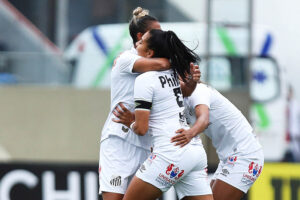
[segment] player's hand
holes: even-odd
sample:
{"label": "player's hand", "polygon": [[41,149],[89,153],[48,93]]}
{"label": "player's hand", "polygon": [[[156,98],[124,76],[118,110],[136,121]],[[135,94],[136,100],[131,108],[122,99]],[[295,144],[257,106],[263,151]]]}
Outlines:
{"label": "player's hand", "polygon": [[177,130],[176,133],[180,133],[179,134],[171,138],[171,142],[174,143],[175,141],[175,146],[179,146],[182,147],[189,143],[194,136],[193,135],[189,130],[186,130],[182,128],[182,129]]}
{"label": "player's hand", "polygon": [[200,81],[201,73],[201,72],[198,65],[193,64],[195,63],[190,63],[190,73],[191,77],[190,81],[196,82],[196,83]]}
{"label": "player's hand", "polygon": [[113,113],[117,118],[118,119],[114,118],[111,120],[117,123],[121,123],[127,126],[128,127],[130,127],[130,124],[135,121],[135,117],[134,113],[133,113],[124,106],[122,102],[118,104],[113,111]]}

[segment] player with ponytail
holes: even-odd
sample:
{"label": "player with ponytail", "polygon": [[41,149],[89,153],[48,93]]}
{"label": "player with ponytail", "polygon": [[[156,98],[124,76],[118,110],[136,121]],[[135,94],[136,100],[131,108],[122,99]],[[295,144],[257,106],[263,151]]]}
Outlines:
{"label": "player with ponytail", "polygon": [[123,200],[134,200],[138,199],[149,200],[154,200],[158,198],[171,187],[174,186],[179,199],[190,200],[213,200],[211,189],[207,180],[207,158],[200,138],[195,137],[191,143],[182,148],[175,146],[171,143],[171,138],[176,136],[176,130],[181,129],[188,129],[185,118],[183,114],[184,110],[183,97],[180,87],[179,75],[183,81],[188,81],[188,77],[190,70],[190,63],[199,61],[199,57],[194,52],[184,45],[174,32],[170,31],[154,30],[150,30],[143,35],[141,40],[135,44],[138,55],[148,58],[155,58],[160,57],[168,59],[171,64],[171,69],[163,71],[150,71],[142,74],[137,77],[135,82],[134,89],[135,111],[133,115],[125,116],[124,113],[128,113],[126,107],[122,106],[122,111],[118,110],[113,113],[119,118],[114,120],[116,123],[122,123],[131,129],[137,135],[147,138],[154,143],[153,153],[144,162],[136,173],[129,186],[126,192]]}
{"label": "player with ponytail", "polygon": [[[147,158],[150,153],[151,141],[146,137],[140,137],[135,134],[127,127],[112,120],[114,118],[113,111],[118,105],[119,102],[123,102],[126,107],[133,111],[134,107],[133,92],[133,87],[136,77],[141,73],[149,71],[166,70],[170,68],[169,59],[160,57],[153,58],[138,56],[135,48],[137,43],[148,30],[155,29],[161,29],[160,25],[156,18],[150,16],[147,10],[138,7],[133,12],[133,16],[130,22],[129,31],[133,41],[134,47],[120,54],[115,60],[111,73],[111,102],[110,111],[102,131],[101,136],[99,166],[99,173],[100,191],[104,200],[122,200],[125,192],[133,176],[139,167]],[[195,88],[196,84],[193,80],[191,85],[182,86],[188,91]],[[200,71],[199,74],[195,73],[195,77],[200,76]]]}

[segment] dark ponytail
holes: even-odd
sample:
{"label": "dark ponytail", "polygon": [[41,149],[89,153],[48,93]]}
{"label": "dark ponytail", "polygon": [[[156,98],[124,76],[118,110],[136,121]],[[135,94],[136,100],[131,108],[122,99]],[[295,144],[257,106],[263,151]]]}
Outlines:
{"label": "dark ponytail", "polygon": [[154,51],[154,57],[163,57],[169,59],[171,64],[172,69],[177,72],[180,77],[185,81],[186,81],[188,73],[190,75],[190,63],[192,62],[194,63],[200,61],[199,56],[194,52],[183,44],[183,43],[177,36],[173,31],[168,31],[156,30],[154,29],[150,31],[150,37],[148,41],[148,48]]}

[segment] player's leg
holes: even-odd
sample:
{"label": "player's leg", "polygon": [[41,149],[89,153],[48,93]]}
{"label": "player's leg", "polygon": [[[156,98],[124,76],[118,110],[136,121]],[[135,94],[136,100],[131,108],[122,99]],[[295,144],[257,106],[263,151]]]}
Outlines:
{"label": "player's leg", "polygon": [[100,162],[99,175],[100,191],[104,200],[118,200],[122,199],[130,182],[136,171],[139,167],[141,163],[139,159],[145,160],[148,151],[145,150],[130,144],[124,140],[115,136],[111,136],[105,140],[101,143],[100,152]]}
{"label": "player's leg", "polygon": [[224,167],[225,163],[221,161],[220,161],[216,170],[212,178],[211,177],[210,186],[212,188],[218,175],[221,173],[222,173],[222,168]]}
{"label": "player's leg", "polygon": [[214,200],[213,196],[210,194],[211,195],[206,195],[192,196],[187,196],[182,199],[183,200]]}
{"label": "player's leg", "polygon": [[245,193],[238,189],[221,180],[217,179],[216,179],[212,187],[213,196],[214,200],[239,200],[243,197]]}
{"label": "player's leg", "polygon": [[213,178],[216,179],[215,180],[212,186],[213,196],[215,200],[240,200],[250,188],[254,183],[259,176],[262,170],[264,163],[264,158],[262,150],[245,155],[243,154],[237,154],[228,158],[227,161],[223,161],[222,167],[222,168],[217,171]]}
{"label": "player's leg", "polygon": [[99,192],[101,192],[102,198],[105,200],[122,200],[127,187],[124,182],[127,180],[126,175],[123,173],[118,172],[118,168],[123,164],[122,159],[117,159],[116,157],[123,158],[116,151],[115,145],[120,145],[120,139],[114,136],[115,137],[110,137],[105,140],[101,143],[100,149],[99,170],[99,186],[100,184]]}
{"label": "player's leg", "polygon": [[212,188],[215,182],[214,178],[212,181],[211,179],[210,186]]}
{"label": "player's leg", "polygon": [[197,146],[191,145],[190,149],[185,152],[190,156],[185,156],[184,160],[181,161],[185,164],[185,173],[179,181],[174,185],[177,195],[180,199],[187,200],[213,200],[212,192],[211,188],[209,184],[208,176],[206,166],[207,168],[207,159],[205,151],[202,146]]}
{"label": "player's leg", "polygon": [[121,194],[109,192],[102,192],[102,196],[103,200],[122,200],[124,196],[124,194]]}
{"label": "player's leg", "polygon": [[123,200],[154,200],[161,196],[163,192],[165,192],[177,182],[178,171],[175,170],[175,165],[171,163],[164,158],[159,155],[152,153],[145,161],[140,167],[137,171],[135,176],[131,182],[125,195]]}
{"label": "player's leg", "polygon": [[132,180],[127,190],[123,200],[154,200],[158,198],[162,195],[162,191],[156,187],[151,184],[144,181],[135,176]]}

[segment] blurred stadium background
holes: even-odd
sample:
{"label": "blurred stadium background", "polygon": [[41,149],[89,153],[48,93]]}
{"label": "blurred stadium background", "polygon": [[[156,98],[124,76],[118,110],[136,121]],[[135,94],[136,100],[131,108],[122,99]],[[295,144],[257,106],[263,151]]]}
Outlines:
{"label": "blurred stadium background", "polygon": [[[0,186],[0,200],[91,200],[102,199],[98,194],[98,155],[101,130],[107,116],[110,104],[110,68],[114,58],[123,50],[131,47],[127,24],[131,16],[132,10],[138,6],[146,8],[162,22],[162,28],[173,30],[192,48],[202,57],[201,68],[203,80],[216,88],[232,101],[247,117],[253,126],[264,148],[266,164],[261,176],[244,199],[267,200],[300,200],[300,166],[297,162],[300,156],[292,145],[291,133],[300,135],[300,122],[296,104],[300,99],[300,55],[300,14],[299,10],[300,2],[293,0],[150,0],[76,0],[0,0]],[[209,172],[213,174],[218,162],[217,157],[209,139],[202,137],[208,156]],[[167,200],[177,199],[171,190],[161,198]],[[294,104],[287,98],[292,88],[294,93]]]}

